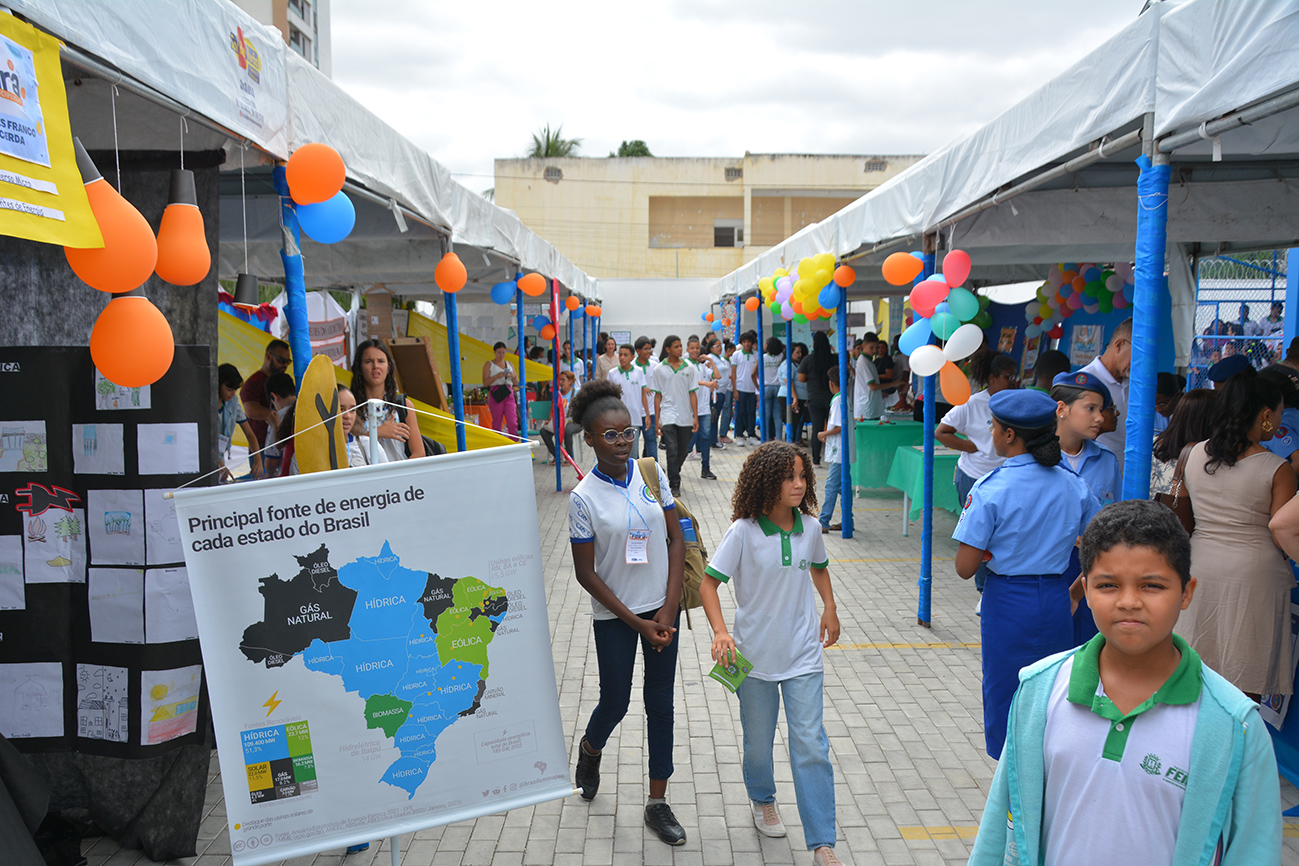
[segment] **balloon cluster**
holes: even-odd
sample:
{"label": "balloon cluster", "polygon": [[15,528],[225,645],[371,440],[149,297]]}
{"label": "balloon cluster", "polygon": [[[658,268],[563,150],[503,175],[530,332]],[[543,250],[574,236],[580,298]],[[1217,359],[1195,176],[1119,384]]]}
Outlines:
{"label": "balloon cluster", "polygon": [[[547,279],[538,273],[530,273],[521,277],[516,281],[505,281],[494,284],[490,290],[490,297],[493,302],[500,305],[505,305],[510,303],[514,300],[516,291],[521,291],[526,295],[534,297],[544,294],[547,289]],[[445,288],[439,281],[439,287]],[[435,281],[438,274],[435,270]],[[576,301],[573,297],[569,301]]]}
{"label": "balloon cluster", "polygon": [[[832,253],[822,253],[817,255],[800,259],[793,274],[783,268],[776,269],[771,276],[759,280],[759,290],[764,304],[775,314],[786,320],[801,324],[820,318],[831,318],[844,297],[844,290],[853,284],[856,278],[855,270],[845,264],[835,268],[835,259]],[[756,297],[746,301],[746,309],[757,310]]]}
{"label": "balloon cluster", "polygon": [[1037,298],[1026,306],[1025,313],[1028,324],[1025,330],[1026,337],[1031,338],[1043,334],[1056,339],[1063,337],[1062,322],[1079,310],[1093,314],[1125,309],[1131,305],[1134,291],[1134,268],[1132,264],[1121,262],[1110,267],[1093,263],[1061,263],[1050,268],[1047,279],[1037,291]]}
{"label": "balloon cluster", "polygon": [[314,240],[323,244],[333,244],[345,239],[354,228],[356,216],[353,204],[342,190],[346,177],[346,171],[342,158],[335,149],[322,143],[309,143],[300,147],[291,155],[286,167],[286,177],[291,197],[297,205],[296,212],[300,227]]}
{"label": "balloon cluster", "polygon": [[[909,301],[917,318],[899,337],[899,349],[909,357],[912,371],[921,376],[939,374],[944,400],[953,405],[962,405],[969,399],[971,388],[966,376],[955,363],[969,356],[983,344],[983,329],[991,325],[991,317],[987,310],[989,300],[961,287],[969,277],[972,264],[969,254],[960,250],[953,250],[944,257],[942,273],[930,276],[912,288]],[[915,280],[924,269],[923,260],[911,253],[895,253],[887,258],[882,267],[884,279],[892,285],[905,285]],[[933,336],[946,344],[941,347],[930,344]]]}
{"label": "balloon cluster", "polygon": [[[731,318],[724,316],[720,318],[711,312],[701,314],[702,321],[709,324],[711,330],[719,333],[725,328],[731,326]],[[756,309],[756,304],[750,309]]]}

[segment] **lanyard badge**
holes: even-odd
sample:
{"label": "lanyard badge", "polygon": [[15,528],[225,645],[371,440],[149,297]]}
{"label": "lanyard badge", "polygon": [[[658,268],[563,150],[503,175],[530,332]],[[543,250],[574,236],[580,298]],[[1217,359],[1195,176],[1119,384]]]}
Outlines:
{"label": "lanyard badge", "polygon": [[627,535],[626,552],[626,564],[648,564],[648,545],[651,534],[650,530],[629,530]]}

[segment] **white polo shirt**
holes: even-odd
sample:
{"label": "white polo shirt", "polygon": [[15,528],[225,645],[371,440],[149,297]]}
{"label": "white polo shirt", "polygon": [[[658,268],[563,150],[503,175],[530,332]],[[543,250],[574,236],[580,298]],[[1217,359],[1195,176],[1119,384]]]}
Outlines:
{"label": "white polo shirt", "polygon": [[711,415],[711,398],[715,390],[703,387],[703,383],[713,381],[713,368],[701,357],[700,361],[692,362],[697,371],[697,382],[699,386],[697,390],[697,414],[701,417]]}
{"label": "white polo shirt", "polygon": [[839,432],[827,436],[824,444],[823,459],[826,463],[841,463],[842,429],[844,422],[842,392],[833,396],[829,407],[826,425],[827,430],[836,427],[841,428]]}
{"label": "white polo shirt", "polygon": [[710,357],[720,373],[719,386],[715,393],[720,394],[731,393],[731,384],[730,380],[731,364],[728,358],[720,354],[711,354]]}
{"label": "white polo shirt", "polygon": [[828,567],[828,558],[820,527],[814,518],[807,521],[813,529],[804,532],[804,516],[796,511],[793,530],[786,533],[765,517],[738,519],[731,524],[706,569],[707,574],[730,586],[737,600],[733,636],[739,651],[755,665],[749,676],[765,681],[781,681],[823,670],[820,623],[810,571],[811,567]]}
{"label": "white polo shirt", "polygon": [[997,455],[993,446],[991,426],[990,394],[985,390],[972,395],[965,404],[953,408],[943,416],[940,423],[950,426],[957,432],[967,437],[978,449],[977,453],[962,453],[957,462],[958,469],[966,475],[976,480],[1002,465],[1006,459]]}
{"label": "white polo shirt", "polygon": [[658,421],[659,425],[674,425],[690,427],[695,423],[690,402],[690,394],[697,391],[697,367],[687,359],[683,358],[680,367],[674,370],[668,361],[662,362],[653,373],[651,390],[662,395]]}
{"label": "white polo shirt", "polygon": [[858,420],[876,420],[884,414],[884,402],[881,390],[871,390],[868,386],[879,381],[877,369],[872,361],[864,352],[855,363],[854,401],[853,408],[854,417]]}
{"label": "white polo shirt", "polygon": [[730,358],[734,371],[736,385],[735,390],[741,393],[756,393],[756,386],[751,379],[755,365],[758,361],[759,357],[756,351],[746,352],[742,349],[737,349]]}
{"label": "white polo shirt", "polygon": [[1200,660],[1179,637],[1173,639],[1182,652],[1182,662],[1166,683],[1146,702],[1123,716],[1106,696],[1098,674],[1098,656],[1104,637],[1099,635],[1063,663],[1056,676],[1048,706],[1042,747],[1045,771],[1042,834],[1045,862],[1058,866],[1090,866],[1098,863],[1171,864],[1183,807],[1200,700]]}
{"label": "white polo shirt", "polygon": [[644,406],[642,400],[642,396],[645,385],[645,378],[642,368],[633,363],[630,370],[625,371],[619,366],[607,372],[607,379],[619,385],[622,392],[622,400],[627,407],[631,417],[632,424],[639,427],[643,423],[644,413]]}
{"label": "white polo shirt", "polygon": [[1118,458],[1121,473],[1123,467],[1126,437],[1126,425],[1128,402],[1128,384],[1126,380],[1121,383],[1111,375],[1099,356],[1078,371],[1094,374],[1107,387],[1114,405],[1120,413],[1117,422],[1117,430],[1101,434],[1094,440],[1112,450]]}
{"label": "white polo shirt", "polygon": [[[664,512],[675,509],[668,481],[661,467],[657,468],[662,505],[646,485],[634,460],[629,460],[626,478],[619,482],[595,468],[570,492],[569,509],[570,539],[573,544],[594,543],[595,572],[626,607],[637,614],[655,611],[665,603],[668,576],[667,532]],[[630,531],[650,531],[647,543],[647,563],[628,564],[628,542]],[[592,597],[593,617],[599,620],[616,619],[615,615]]]}

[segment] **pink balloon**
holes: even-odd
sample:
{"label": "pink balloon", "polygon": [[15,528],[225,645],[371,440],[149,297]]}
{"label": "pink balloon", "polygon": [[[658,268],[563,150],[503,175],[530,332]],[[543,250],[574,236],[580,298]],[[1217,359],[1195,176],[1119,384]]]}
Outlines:
{"label": "pink balloon", "polygon": [[1063,282],[1062,272],[1059,271],[1058,268],[1053,268],[1048,272],[1047,283],[1054,289],[1058,289],[1062,286]]}
{"label": "pink balloon", "polygon": [[781,315],[784,320],[789,321],[794,317],[795,312],[787,299],[786,301],[782,302],[781,309]]}
{"label": "pink balloon", "polygon": [[945,300],[950,291],[950,287],[944,282],[929,279],[915,286],[910,295],[910,300],[912,308],[923,317],[928,318],[933,315],[935,306]]}
{"label": "pink balloon", "polygon": [[961,286],[968,278],[972,265],[970,256],[962,250],[953,250],[944,256],[943,265],[943,274],[948,286],[953,288]]}
{"label": "pink balloon", "polygon": [[1112,293],[1120,292],[1124,283],[1122,277],[1115,273],[1108,277],[1105,283],[1106,289]]}
{"label": "pink balloon", "polygon": [[1134,269],[1132,264],[1127,262],[1119,262],[1115,264],[1113,269],[1115,274],[1123,278],[1124,283],[1130,283],[1133,281]]}
{"label": "pink balloon", "polygon": [[1130,304],[1130,303],[1126,296],[1120,291],[1114,294],[1112,299],[1113,307],[1116,309],[1126,309]]}
{"label": "pink balloon", "polygon": [[1083,308],[1086,297],[1082,292],[1075,292],[1066,299],[1069,307],[1075,310]]}
{"label": "pink balloon", "polygon": [[1083,307],[1084,311],[1089,314],[1095,314],[1099,312],[1099,304],[1088,304]]}

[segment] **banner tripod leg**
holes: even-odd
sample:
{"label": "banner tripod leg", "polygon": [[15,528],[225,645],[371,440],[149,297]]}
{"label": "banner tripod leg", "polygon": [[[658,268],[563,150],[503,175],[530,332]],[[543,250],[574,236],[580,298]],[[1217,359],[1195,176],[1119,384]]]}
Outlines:
{"label": "banner tripod leg", "polygon": [[391,866],[401,866],[401,856],[399,846],[400,834],[389,838],[391,857]]}

